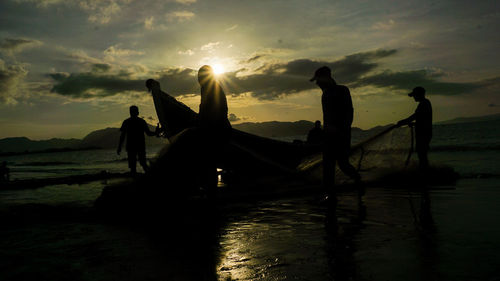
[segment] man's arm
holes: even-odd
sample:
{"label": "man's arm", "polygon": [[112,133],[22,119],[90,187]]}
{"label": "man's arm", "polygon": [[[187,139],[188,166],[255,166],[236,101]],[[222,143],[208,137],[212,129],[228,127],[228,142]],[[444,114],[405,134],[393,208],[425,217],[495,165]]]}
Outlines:
{"label": "man's arm", "polygon": [[402,120],[398,121],[397,125],[400,126],[407,125],[413,121],[417,120],[416,119],[416,113],[413,114],[407,118]]}
{"label": "man's arm", "polygon": [[145,120],[143,125],[144,129],[144,133],[145,131],[146,135],[151,136],[157,136],[157,133],[150,130],[148,125],[146,121]]}
{"label": "man's arm", "polygon": [[121,150],[123,142],[124,142],[125,136],[126,135],[125,131],[122,131],[120,137],[118,146],[117,150],[117,154],[120,155]]}
{"label": "man's arm", "polygon": [[125,138],[126,132],[126,121],[124,121],[120,129],[121,133],[117,150],[117,154],[120,155],[121,150],[122,146],[123,143]]}

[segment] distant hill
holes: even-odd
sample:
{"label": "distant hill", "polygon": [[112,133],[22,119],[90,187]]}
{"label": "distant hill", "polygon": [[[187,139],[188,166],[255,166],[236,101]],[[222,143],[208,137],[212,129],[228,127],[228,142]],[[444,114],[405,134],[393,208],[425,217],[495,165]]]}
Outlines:
{"label": "distant hill", "polygon": [[75,148],[79,146],[82,140],[76,139],[61,139],[55,138],[47,140],[43,140],[37,141],[31,140],[25,137],[14,137],[8,138],[0,139],[0,153],[11,152],[39,151],[44,150],[64,148]]}
{"label": "distant hill", "polygon": [[308,133],[310,129],[314,127],[314,123],[310,121],[302,120],[294,122],[281,122],[277,121],[261,122],[255,123],[249,122],[238,124],[233,125],[233,128],[250,133],[261,136],[268,137],[284,137],[291,136],[304,135]]}
{"label": "distant hill", "polygon": [[[118,128],[108,128],[97,130],[90,133],[82,139],[60,139],[56,138],[45,140],[34,141],[24,137],[15,137],[0,139],[0,153],[17,152],[28,152],[58,149],[80,149],[92,147],[97,148],[116,148],[119,140],[120,133]],[[254,123],[249,122],[233,125],[233,128],[264,137],[276,138],[302,136],[306,135],[314,125],[312,121],[301,120],[294,122],[284,122],[274,121]],[[456,118],[454,119],[434,123],[440,125],[492,121],[496,120],[500,121],[500,114],[494,114],[485,116]],[[386,128],[391,125],[379,126],[367,130],[363,130],[358,128],[352,128],[353,142],[367,138]],[[146,137],[146,146],[161,145],[167,143],[166,139],[153,137]],[[150,130],[154,130],[154,126],[150,126]]]}
{"label": "distant hill", "polygon": [[[119,141],[120,133],[119,128],[107,128],[105,129],[97,130],[90,133],[81,140],[79,147],[83,148],[88,147],[113,148],[117,148]],[[163,138],[151,137],[146,137],[146,146],[150,146],[166,144],[167,140]],[[153,126],[149,126],[153,132],[155,128]]]}
{"label": "distant hill", "polygon": [[491,121],[500,120],[500,114],[492,114],[494,115],[489,115],[473,117],[462,117],[444,121],[437,122],[434,124],[442,125],[447,124],[466,123],[478,122]]}
{"label": "distant hill", "polygon": [[[253,123],[249,122],[233,125],[233,128],[250,133],[261,136],[265,137],[274,138],[298,136],[302,136],[307,135],[310,130],[314,127],[314,122],[304,120],[292,122],[284,122],[274,121]],[[362,131],[360,128],[352,128],[353,132],[356,131]]]}
{"label": "distant hill", "polygon": [[[73,149],[96,148],[116,148],[119,141],[120,132],[118,128],[108,128],[99,130],[90,133],[82,139],[59,139],[55,138],[47,140],[31,140],[25,137],[16,137],[0,139],[0,153],[7,153],[12,152],[16,153],[25,152],[43,151],[57,149]],[[146,137],[146,145],[149,146],[159,145],[167,143],[167,140],[163,138],[151,137]],[[154,131],[154,127],[150,126],[150,129]]]}

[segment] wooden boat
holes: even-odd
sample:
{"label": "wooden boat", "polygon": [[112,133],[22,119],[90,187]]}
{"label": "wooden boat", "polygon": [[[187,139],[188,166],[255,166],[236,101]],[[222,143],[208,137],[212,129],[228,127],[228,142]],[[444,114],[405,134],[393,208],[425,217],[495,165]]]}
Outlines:
{"label": "wooden boat", "polygon": [[[232,128],[229,144],[219,164],[220,168],[241,170],[254,169],[271,169],[274,171],[278,170],[291,173],[295,172],[297,167],[305,157],[320,153],[320,146],[314,146],[301,143],[296,143],[281,141],[263,137],[248,133]],[[188,107],[163,91],[158,89],[152,91],[152,94],[158,118],[163,129],[163,135],[172,141],[176,139],[187,130],[197,125],[197,118],[198,114]],[[159,153],[161,158],[163,153]]]}

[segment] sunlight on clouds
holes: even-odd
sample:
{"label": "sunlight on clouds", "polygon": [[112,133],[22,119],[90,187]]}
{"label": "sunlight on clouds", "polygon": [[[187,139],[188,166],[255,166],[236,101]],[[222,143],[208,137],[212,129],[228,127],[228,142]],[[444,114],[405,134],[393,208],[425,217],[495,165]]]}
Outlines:
{"label": "sunlight on clouds", "polygon": [[198,0],[175,0],[175,2],[188,5],[191,4],[198,2],[196,1]]}
{"label": "sunlight on clouds", "polygon": [[178,51],[178,54],[182,55],[186,55],[191,56],[195,54],[195,52],[193,50],[189,49],[185,51]]}
{"label": "sunlight on clouds", "polygon": [[224,30],[227,32],[228,31],[236,30],[234,29],[238,28],[238,24],[236,24]]}
{"label": "sunlight on clouds", "polygon": [[153,23],[154,25],[154,16],[151,16],[147,18],[144,21],[144,25],[145,29],[149,30],[153,30],[154,28]]}
{"label": "sunlight on clouds", "polygon": [[224,66],[218,63],[215,63],[212,67],[215,74],[217,75],[221,74],[225,72],[225,70]]}
{"label": "sunlight on clouds", "polygon": [[372,27],[373,29],[387,31],[393,28],[395,25],[396,24],[394,20],[390,19],[389,21],[383,22],[379,22],[375,23]]}
{"label": "sunlight on clouds", "polygon": [[192,12],[188,11],[176,11],[174,12],[168,13],[166,14],[167,20],[172,21],[174,21],[183,22],[191,19],[196,15]]}
{"label": "sunlight on clouds", "polygon": [[220,42],[211,42],[209,43],[208,43],[200,47],[200,50],[204,51],[213,52],[214,49],[222,43]]}

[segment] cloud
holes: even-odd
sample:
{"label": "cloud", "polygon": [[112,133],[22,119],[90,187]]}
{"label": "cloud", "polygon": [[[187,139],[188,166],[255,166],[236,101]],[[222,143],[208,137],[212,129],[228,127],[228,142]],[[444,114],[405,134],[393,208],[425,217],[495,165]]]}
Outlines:
{"label": "cloud", "polygon": [[375,23],[372,27],[373,29],[378,30],[387,31],[393,28],[395,25],[396,24],[394,20],[390,19],[389,21],[385,22],[379,22]]}
{"label": "cloud", "polygon": [[[308,59],[303,59],[295,60],[283,63],[271,64],[266,64],[257,69],[256,73],[244,76],[239,76],[237,72],[229,73],[225,73],[229,81],[238,86],[232,88],[231,92],[235,94],[251,93],[255,97],[259,99],[276,99],[286,95],[317,88],[314,83],[308,81],[313,75],[315,70],[323,66],[328,66],[332,69],[335,79],[342,83],[351,83],[376,68],[378,64],[372,61],[396,54],[396,50],[377,50],[375,51],[367,52],[350,55],[336,61],[316,61]],[[249,60],[255,59],[255,56]]]}
{"label": "cloud", "polygon": [[187,5],[192,4],[197,2],[197,0],[175,0],[175,2]]}
{"label": "cloud", "polygon": [[47,7],[51,5],[58,4],[64,2],[64,0],[16,0],[16,2],[21,3],[25,2],[32,3],[36,4],[37,7]]}
{"label": "cloud", "polygon": [[122,7],[130,5],[134,1],[128,0],[76,0],[72,1],[54,0],[16,0],[16,2],[21,3],[34,3],[37,7],[46,8],[50,6],[59,4],[68,6],[75,7],[75,6],[84,11],[88,14],[88,21],[93,23],[106,24],[110,22],[113,18],[118,16],[122,10]]}
{"label": "cloud", "polygon": [[154,28],[154,16],[151,16],[147,18],[144,21],[144,25],[145,29],[149,30],[153,30]]}
{"label": "cloud", "polygon": [[92,72],[108,72],[111,68],[112,67],[108,64],[93,64],[92,67]]}
{"label": "cloud", "polygon": [[246,63],[250,63],[256,61],[265,56],[266,55],[256,55],[251,58],[245,61]]}
{"label": "cloud", "polygon": [[[377,60],[396,54],[397,50],[375,50],[346,56],[334,61],[318,61],[307,59],[294,60],[286,62],[265,64],[248,75],[245,69],[225,73],[222,82],[227,95],[238,96],[250,95],[260,100],[274,100],[306,90],[317,89],[316,83],[308,82],[316,69],[325,65],[330,67],[333,71],[333,75],[338,83],[347,85],[352,88],[358,88],[362,91],[367,88],[380,88],[375,94],[380,95],[388,89],[398,93],[409,90],[418,85],[425,87],[430,95],[457,95],[473,93],[479,90],[493,92],[500,87],[500,77],[476,82],[443,82],[439,80],[445,73],[427,70],[401,71],[377,70],[380,66]],[[149,77],[145,77],[146,72],[136,73],[132,70],[119,73],[110,73],[111,66],[103,64],[93,64],[91,72],[67,74],[50,74],[56,82],[51,92],[71,97],[88,98],[109,96],[128,91],[145,91],[144,82],[147,78],[153,78],[159,81],[163,90],[174,96],[190,95],[199,93],[199,87],[196,77],[197,70],[186,68],[170,68],[160,71]],[[144,77],[140,80],[132,77]],[[257,59],[256,55],[249,60]]]}
{"label": "cloud", "polygon": [[485,82],[469,82],[465,83],[443,82],[436,80],[443,75],[430,72],[426,70],[418,70],[414,71],[398,72],[386,71],[365,77],[351,84],[356,87],[365,86],[385,87],[397,90],[410,90],[416,86],[423,86],[429,94],[438,95],[458,95],[472,92],[486,85]]}
{"label": "cloud", "polygon": [[174,21],[183,22],[191,19],[196,15],[192,12],[188,11],[176,11],[174,12],[173,12],[166,14],[167,19],[170,21]]}
{"label": "cloud", "polygon": [[88,12],[89,14],[88,21],[95,23],[106,24],[110,22],[112,17],[118,15],[122,9],[122,5],[127,5],[131,1],[127,0],[79,0],[78,4],[80,8]]}
{"label": "cloud", "polygon": [[178,51],[178,54],[183,55],[187,55],[191,56],[195,54],[195,52],[193,50],[189,49],[185,51]]}
{"label": "cloud", "polygon": [[19,86],[21,82],[27,74],[28,72],[23,64],[14,64],[6,66],[4,62],[0,59],[0,103],[7,104],[16,104],[19,93]]}
{"label": "cloud", "polygon": [[7,52],[5,53],[12,54],[17,53],[22,51],[26,48],[34,47],[39,46],[43,44],[41,41],[31,39],[19,38],[4,38],[0,43],[0,51]]}
{"label": "cloud", "polygon": [[121,71],[117,73],[109,73],[110,67],[104,64],[94,64],[91,72],[73,73],[52,73],[48,74],[55,82],[50,92],[64,96],[74,98],[83,99],[102,98],[128,92],[142,92],[146,93],[145,81],[148,78],[155,78],[160,82],[163,90],[174,96],[192,94],[199,91],[199,87],[195,77],[196,71],[189,69],[167,69],[160,72],[154,77],[149,77],[142,79],[133,78],[135,73]]}
{"label": "cloud", "polygon": [[104,52],[107,55],[119,57],[122,56],[142,55],[145,53],[141,51],[139,51],[119,48],[119,45],[115,45],[107,48]]}
{"label": "cloud", "polygon": [[50,91],[67,97],[88,99],[98,97],[112,96],[121,93],[132,91],[145,91],[144,80],[130,79],[130,76],[125,74],[104,74],[97,72],[86,72],[82,73],[74,73],[70,74],[62,73],[53,73],[48,75],[56,82]]}
{"label": "cloud", "polygon": [[211,52],[212,51],[218,46],[222,43],[219,42],[212,42],[208,43],[200,47],[200,50],[205,51]]}
{"label": "cloud", "polygon": [[238,27],[238,24],[236,24],[226,29],[225,30],[226,32],[234,30]]}

